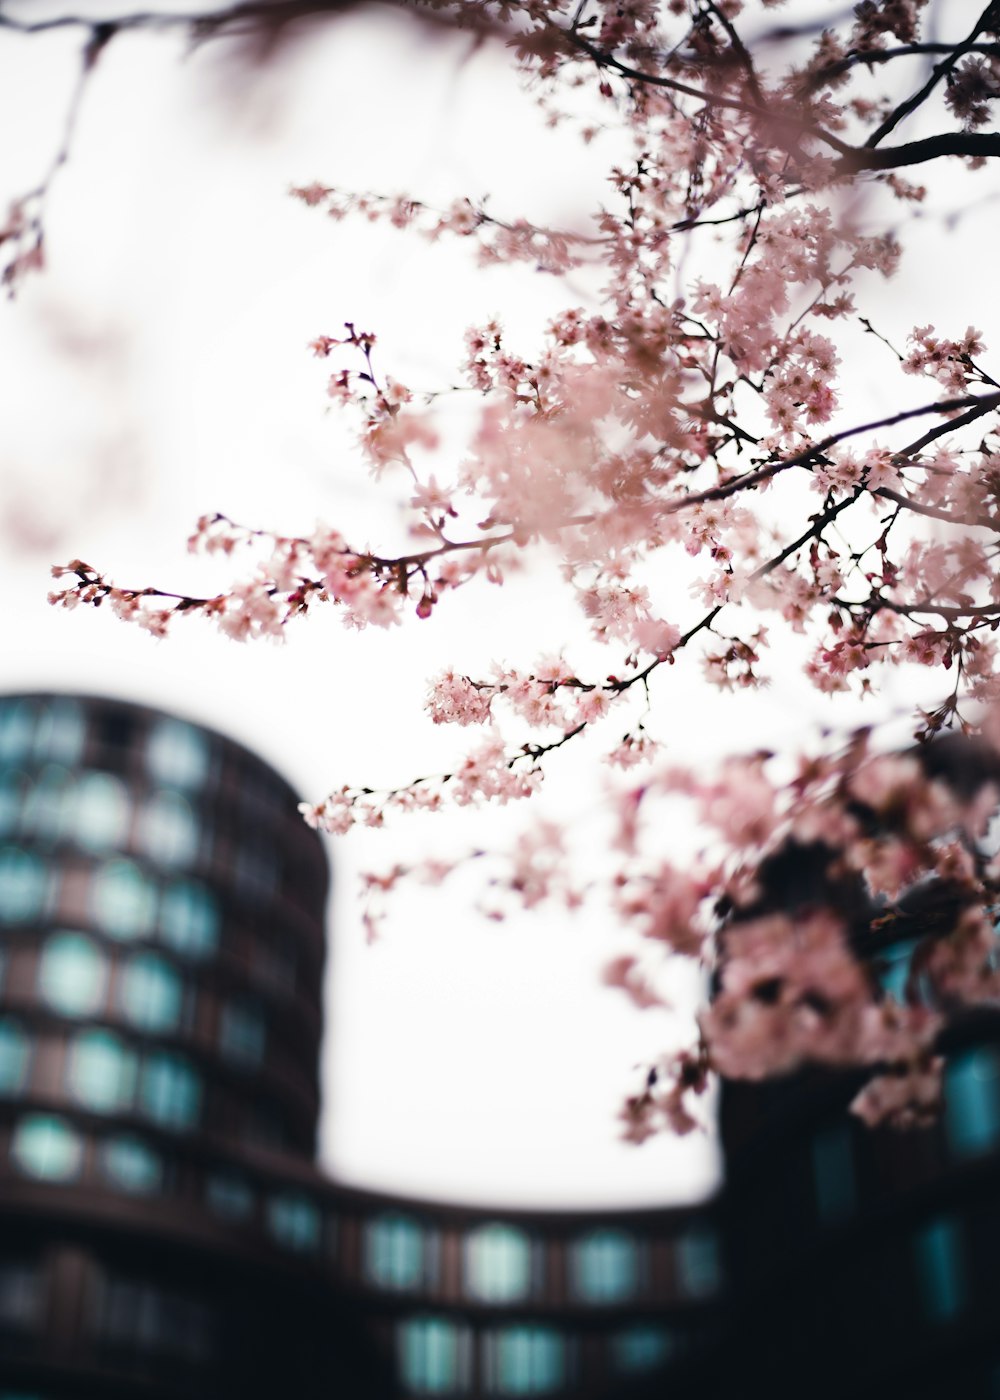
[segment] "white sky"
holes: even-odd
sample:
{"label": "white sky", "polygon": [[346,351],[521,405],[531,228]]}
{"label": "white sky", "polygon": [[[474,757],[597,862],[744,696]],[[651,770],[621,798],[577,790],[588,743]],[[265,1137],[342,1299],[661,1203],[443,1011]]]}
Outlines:
{"label": "white sky", "polygon": [[[555,282],[504,271],[477,272],[469,251],[366,225],[337,225],[285,196],[292,181],[411,192],[431,203],[490,192],[495,209],[565,224],[597,197],[600,162],[568,138],[547,133],[501,57],[468,53],[469,39],[430,37],[396,14],[356,15],[317,33],[279,65],[250,72],[215,45],[185,59],[169,37],[122,36],[109,47],[85,98],[71,160],[54,187],[48,218],[49,270],[0,311],[0,525],[3,529],[0,685],[109,691],[175,709],[235,736],[275,763],[311,799],[344,782],[393,783],[445,767],[470,736],[435,730],[421,710],[426,677],[450,662],[475,674],[495,657],[527,662],[580,630],[543,570],[506,588],[458,595],[431,622],[355,635],[330,614],[299,629],[285,648],[238,646],[195,623],[161,644],[98,613],[59,614],[45,605],[48,564],[77,555],[131,586],[153,583],[198,593],[222,587],[230,574],[183,553],[196,516],[218,508],[244,522],[300,533],[322,518],[353,538],[382,543],[399,528],[393,491],[374,487],[323,394],[328,367],[309,358],[307,341],[351,319],[379,333],[383,367],[419,389],[450,382],[463,328],[498,311],[523,336],[567,299]],[[709,1138],[659,1139],[636,1151],[617,1142],[614,1115],[634,1067],[684,1029],[664,1012],[637,1013],[598,983],[599,964],[624,947],[620,933],[595,916],[566,921],[545,914],[496,925],[475,914],[475,884],[403,896],[380,944],[364,946],[354,895],[354,872],[430,850],[445,853],[516,830],[516,810],[470,826],[468,814],[418,819],[337,842],[322,1156],[350,1181],[441,1198],[550,1205],[670,1202],[703,1194],[716,1178],[715,1148]],[[75,72],[78,37],[58,35],[26,42],[0,36],[0,130],[19,133],[1,157],[0,199],[33,185],[53,148]],[[829,711],[798,682],[740,705],[703,691],[692,676],[671,675],[660,720],[685,760],[708,761],[723,748],[759,747],[829,718]],[[547,810],[575,827],[586,859],[600,851],[601,776],[582,743],[556,756]],[[995,310],[996,287],[975,289],[971,279],[948,290],[948,330]],[[858,395],[859,416],[887,407],[870,379]],[[678,1002],[688,1005],[692,984],[676,973]]]}

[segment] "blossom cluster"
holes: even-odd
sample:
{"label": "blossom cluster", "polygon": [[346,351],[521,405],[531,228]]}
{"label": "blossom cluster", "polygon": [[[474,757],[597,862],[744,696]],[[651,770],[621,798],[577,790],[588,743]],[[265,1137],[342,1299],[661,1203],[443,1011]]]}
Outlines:
{"label": "blossom cluster", "polygon": [[[600,198],[560,229],[461,196],[439,210],[413,196],[341,191],[319,181],[291,191],[309,209],[460,243],[485,263],[516,263],[566,281],[565,306],[525,345],[497,317],[470,325],[456,353],[456,382],[419,394],[383,369],[376,335],[349,322],[312,340],[332,402],[354,418],[361,456],[374,477],[400,479],[411,547],[401,553],[358,548],[327,525],[296,537],[239,528],[218,514],[199,521],[193,549],[252,561],[232,588],[212,598],[120,587],[78,559],[61,569],[54,603],[105,605],[159,637],[181,616],[209,618],[230,638],[280,638],[292,617],[332,604],[352,628],[429,618],[454,588],[497,583],[536,551],[558,559],[564,584],[606,662],[579,668],[562,654],[470,671],[457,662],[430,680],[426,708],[433,723],[482,730],[449,771],[380,790],[347,781],[303,810],[306,821],[333,834],[384,823],[388,813],[524,800],[539,789],[550,753],[598,729],[617,777],[616,868],[605,894],[616,919],[649,947],[712,969],[715,997],[701,1015],[697,1043],[653,1068],[624,1111],[625,1132],[638,1140],[661,1121],[686,1131],[712,1072],[762,1078],[811,1061],[863,1070],[868,1079],[854,1107],[869,1122],[923,1123],[940,1096],[939,1033],[957,1007],[1000,998],[991,917],[1000,874],[982,848],[983,818],[1000,799],[993,740],[983,738],[973,782],[941,731],[965,731],[1000,702],[1000,383],[975,327],[916,325],[903,351],[859,309],[873,280],[895,275],[915,203],[933,203],[931,173],[947,158],[981,164],[1000,150],[984,126],[998,96],[996,8],[951,44],[931,83],[910,84],[925,38],[921,0],[870,0],[787,43],[749,0],[694,6],[655,0],[421,0],[446,21],[505,36],[553,122],[573,122],[595,150],[609,131],[614,152]],[[816,691],[865,699],[896,667],[922,666],[939,681],[938,697],[913,717],[922,748],[890,755],[862,736],[803,761],[789,784],[763,755],[726,759],[711,776],[682,770],[630,702],[670,707],[673,667],[693,666],[721,690],[752,689],[770,682],[769,647],[788,637]],[[488,888],[532,906],[577,897],[562,839],[539,832],[503,856]],[[916,922],[914,964],[902,999],[879,982],[879,950],[934,890],[946,894],[946,918]],[[664,804],[681,802],[707,837],[704,858],[684,866],[666,849]],[[659,1003],[647,955],[615,958],[606,977],[642,1007]],[[459,452],[441,429],[445,393],[461,387],[477,406]],[[876,419],[850,407],[851,372],[868,375],[883,406]],[[416,872],[398,865],[368,884],[380,901]],[[813,874],[808,899],[795,895],[780,874],[790,860]],[[916,111],[941,132],[909,140]],[[578,88],[591,91],[584,118],[571,115]],[[915,165],[928,180],[919,187],[898,173]]]}

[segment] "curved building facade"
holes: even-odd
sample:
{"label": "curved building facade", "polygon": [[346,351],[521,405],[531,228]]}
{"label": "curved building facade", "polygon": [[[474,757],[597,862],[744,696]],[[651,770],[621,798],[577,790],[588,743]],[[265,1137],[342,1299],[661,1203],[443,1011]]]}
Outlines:
{"label": "curved building facade", "polygon": [[0,1400],[53,1400],[84,1395],[119,1400],[251,1400],[258,1396],[616,1396],[670,1375],[676,1392],[687,1375],[704,1377],[724,1290],[715,1209],[560,1214],[448,1208],[347,1189],[325,1179],[314,1166],[328,865],[320,839],[300,822],[294,791],[259,759],[225,737],[145,707],[105,699],[37,694],[0,697]]}

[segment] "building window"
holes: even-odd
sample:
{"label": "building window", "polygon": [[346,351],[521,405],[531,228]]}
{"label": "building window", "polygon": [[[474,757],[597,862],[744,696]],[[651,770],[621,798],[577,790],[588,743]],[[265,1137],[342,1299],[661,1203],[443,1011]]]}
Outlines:
{"label": "building window", "polygon": [[468,1368],[460,1365],[459,1333],[454,1324],[442,1319],[430,1318],[419,1318],[405,1321],[399,1326],[398,1339],[400,1368],[404,1384],[409,1391],[419,1394],[449,1394],[464,1387],[461,1372]]}
{"label": "building window", "polygon": [[35,758],[47,758],[66,765],[77,766],[82,755],[85,737],[85,722],[81,707],[70,699],[59,699],[44,707],[40,713],[35,732],[33,747]]}
{"label": "building window", "polygon": [[531,1282],[531,1248],[529,1239],[522,1231],[502,1224],[491,1224],[472,1231],[465,1240],[465,1283],[467,1292],[473,1297],[486,1302],[506,1302],[523,1298],[529,1293]]}
{"label": "building window", "polygon": [[219,1027],[219,1046],[224,1057],[229,1061],[248,1068],[258,1065],[263,1059],[266,1035],[264,1019],[259,1009],[244,1002],[227,1001],[222,1004]]}
{"label": "building window", "polygon": [[128,1134],[107,1139],[100,1148],[100,1164],[103,1175],[114,1187],[130,1194],[146,1195],[160,1191],[163,1183],[163,1163],[159,1155],[140,1139]]}
{"label": "building window", "polygon": [[847,1219],[854,1213],[856,1201],[853,1143],[848,1125],[843,1122],[824,1129],[814,1137],[812,1144],[812,1161],[818,1219],[822,1224],[830,1226],[838,1224]]}
{"label": "building window", "polygon": [[90,1110],[102,1113],[119,1113],[129,1108],[134,1098],[137,1068],[136,1057],[118,1036],[103,1030],[89,1030],[76,1035],[71,1044],[68,1069],[69,1088],[74,1098]]}
{"label": "building window", "polygon": [[588,1302],[599,1303],[614,1303],[633,1297],[638,1285],[638,1265],[635,1241],[628,1234],[617,1230],[605,1229],[596,1231],[575,1243],[572,1252],[572,1272],[573,1288],[576,1296]]}
{"label": "building window", "polygon": [[205,1362],[214,1351],[213,1316],[203,1302],[166,1292],[153,1285],[120,1278],[108,1280],[102,1292],[98,1329],[107,1342],[135,1350],[181,1356],[193,1362]]}
{"label": "building window", "polygon": [[35,780],[28,783],[25,791],[22,822],[24,829],[49,844],[54,843],[66,834],[71,821],[73,806],[73,786],[70,773],[64,767],[49,765],[42,770]]}
{"label": "building window", "polygon": [[611,1343],[611,1353],[615,1369],[624,1374],[638,1374],[653,1371],[664,1365],[674,1352],[674,1336],[667,1328],[650,1323],[632,1326],[613,1337]]}
{"label": "building window", "polygon": [[485,1361],[486,1383],[488,1392],[505,1395],[531,1395],[544,1394],[561,1389],[565,1382],[565,1350],[563,1338],[551,1328],[539,1326],[519,1326],[500,1330],[486,1338]]}
{"label": "building window", "polygon": [[39,917],[44,907],[48,883],[46,867],[40,859],[32,854],[12,846],[0,848],[0,923],[11,924],[31,922]]}
{"label": "building window", "polygon": [[104,1004],[108,979],[108,962],[94,942],[80,933],[62,931],[48,939],[42,951],[39,970],[39,987],[42,997],[49,1006],[63,1015],[76,1017],[91,1015]]}
{"label": "building window", "polygon": [[195,727],[178,720],[165,719],[156,723],[150,731],[146,748],[147,770],[156,781],[165,785],[188,789],[201,786],[208,772],[210,752],[208,737]]}
{"label": "building window", "polygon": [[192,958],[204,958],[216,950],[219,934],[219,918],[217,906],[213,897],[203,886],[190,882],[176,882],[165,888],[160,909],[160,929],[163,940],[178,952]]}
{"label": "building window", "polygon": [[1000,1057],[994,1047],[984,1046],[952,1058],[947,1065],[945,1079],[945,1122],[947,1138],[952,1152],[959,1157],[974,1156],[995,1148],[1000,1140]]}
{"label": "building window", "polygon": [[150,1054],[143,1064],[140,1085],[140,1102],[144,1111],[157,1123],[171,1128],[184,1129],[194,1126],[199,1116],[201,1092],[200,1081],[190,1065],[180,1057],[164,1053]]}
{"label": "building window", "polygon": [[119,1004],[124,1015],[135,1027],[148,1032],[163,1032],[175,1028],[180,1020],[182,1005],[182,983],[176,972],[167,962],[153,954],[142,953],[130,958],[122,973],[118,995]]}
{"label": "building window", "polygon": [[370,1281],[384,1287],[403,1290],[415,1288],[421,1284],[424,1274],[424,1232],[416,1221],[400,1215],[388,1215],[370,1219],[365,1225],[365,1274]]}
{"label": "building window", "polygon": [[721,1269],[717,1236],[713,1231],[703,1227],[694,1227],[678,1238],[676,1244],[676,1256],[678,1281],[684,1296],[696,1299],[705,1299],[713,1296],[719,1291],[721,1284]]}
{"label": "building window", "polygon": [[79,1174],[83,1158],[83,1147],[80,1137],[66,1120],[52,1115],[36,1114],[20,1119],[14,1131],[11,1150],[14,1162],[25,1173],[40,1180],[59,1182],[71,1180]]}
{"label": "building window", "polygon": [[156,890],[137,864],[127,860],[115,860],[99,869],[94,875],[91,890],[91,908],[99,929],[109,937],[123,941],[147,937],[153,928],[156,903]]}
{"label": "building window", "polygon": [[11,772],[2,772],[0,776],[0,836],[7,836],[14,832],[18,826],[22,809],[25,783],[22,774]]}
{"label": "building window", "polygon": [[322,1223],[320,1212],[310,1198],[296,1194],[284,1194],[271,1197],[267,1203],[267,1221],[270,1234],[278,1243],[298,1251],[315,1251],[320,1244]]}
{"label": "building window", "polygon": [[936,1322],[946,1322],[958,1315],[964,1306],[966,1292],[964,1271],[962,1266],[960,1230],[956,1220],[949,1218],[939,1218],[931,1223],[916,1236],[915,1247],[919,1290],[924,1312],[929,1319]]}
{"label": "building window", "polygon": [[206,1199],[212,1213],[228,1221],[239,1221],[248,1219],[252,1214],[254,1206],[254,1195],[252,1189],[244,1178],[230,1173],[217,1173],[209,1176],[206,1182]]}
{"label": "building window", "polygon": [[144,805],[139,816],[139,842],[146,854],[160,864],[174,867],[191,865],[198,853],[199,837],[198,824],[187,800],[179,793],[166,790],[155,793]]}
{"label": "building window", "polygon": [[237,846],[233,863],[233,885],[244,897],[250,899],[266,899],[276,892],[279,882],[279,870],[276,850],[273,845],[257,840],[250,842],[245,836]]}
{"label": "building window", "polygon": [[34,728],[34,706],[27,699],[0,704],[0,762],[10,763],[19,761],[27,755],[31,747]]}
{"label": "building window", "polygon": [[100,852],[120,847],[124,843],[129,823],[129,808],[125,787],[121,780],[105,772],[86,772],[79,775],[73,800],[73,823],[74,837],[78,844],[91,851]]}
{"label": "building window", "polygon": [[19,1095],[27,1084],[30,1060],[30,1043],[26,1034],[20,1026],[4,1017],[0,1022],[0,1094],[9,1097]]}
{"label": "building window", "polygon": [[[0,1325],[5,1329],[23,1330],[33,1328],[41,1321],[42,1283],[37,1266],[33,1264],[7,1261],[0,1265]],[[0,1395],[0,1400],[40,1400],[23,1392],[3,1391]]]}

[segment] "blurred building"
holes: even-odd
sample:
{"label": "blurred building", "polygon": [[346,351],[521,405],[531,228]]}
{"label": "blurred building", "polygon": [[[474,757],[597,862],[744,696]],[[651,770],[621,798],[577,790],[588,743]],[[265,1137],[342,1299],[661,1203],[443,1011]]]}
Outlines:
{"label": "blurred building", "polygon": [[346,1189],[324,1178],[315,1167],[327,863],[320,840],[301,823],[293,791],[263,762],[229,739],[143,707],[108,700],[37,694],[0,698],[0,1400],[191,1400],[425,1395],[610,1397],[641,1390],[669,1372],[675,1392],[689,1381],[704,1393],[723,1290],[715,1204],[700,1209],[563,1214],[455,1209]]}

